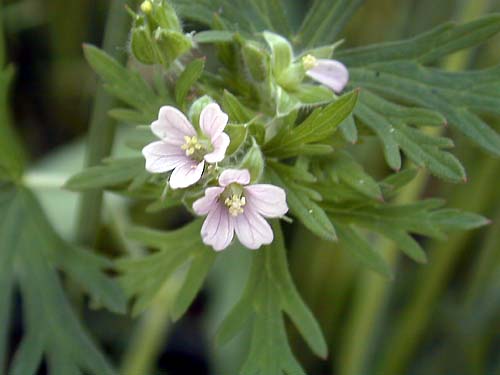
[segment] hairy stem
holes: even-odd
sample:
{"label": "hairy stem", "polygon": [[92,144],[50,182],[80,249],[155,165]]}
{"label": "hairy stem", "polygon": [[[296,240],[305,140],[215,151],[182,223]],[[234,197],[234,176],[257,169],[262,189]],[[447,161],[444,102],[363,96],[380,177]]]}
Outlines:
{"label": "hairy stem", "polygon": [[[106,93],[103,87],[99,87],[96,93],[88,136],[85,163],[85,168],[99,164],[103,158],[109,155],[111,150],[115,131],[115,124],[107,114],[110,109],[114,107],[115,99]],[[112,0],[110,5],[109,14],[105,30],[103,46],[104,50],[119,61],[125,61],[127,56],[125,49],[128,34],[129,16],[123,7],[127,4],[127,0]],[[82,193],[78,212],[77,235],[77,241],[92,248],[95,244],[100,223],[103,193],[100,188]]]}

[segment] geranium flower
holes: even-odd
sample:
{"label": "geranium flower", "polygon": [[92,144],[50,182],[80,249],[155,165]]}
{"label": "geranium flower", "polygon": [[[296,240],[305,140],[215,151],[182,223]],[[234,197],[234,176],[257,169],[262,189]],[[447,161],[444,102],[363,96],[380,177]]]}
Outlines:
{"label": "geranium flower", "polygon": [[235,232],[240,242],[249,249],[257,249],[264,244],[270,244],[273,240],[273,232],[271,226],[264,218],[277,218],[283,216],[288,210],[285,191],[279,187],[268,184],[260,184],[248,185],[250,181],[250,175],[248,170],[227,169],[220,174],[218,181],[220,186],[206,188],[204,196],[193,203],[193,209],[197,215],[207,215],[201,230],[202,239],[205,244],[210,245],[217,251],[225,249],[231,242]]}
{"label": "geranium flower", "polygon": [[330,59],[317,59],[309,54],[302,58],[302,62],[308,76],[318,82],[328,87],[337,93],[341,92],[346,85],[349,79],[349,74],[347,69],[344,64],[336,60]]}
{"label": "geranium flower", "polygon": [[228,121],[228,115],[221,110],[218,104],[210,103],[201,112],[199,121],[202,134],[198,134],[196,130],[183,113],[171,106],[165,106],[160,109],[158,120],[151,124],[151,131],[162,140],[151,143],[143,148],[142,152],[146,160],[146,170],[152,173],[162,173],[173,170],[169,182],[172,189],[185,188],[195,183],[201,178],[205,163],[216,163],[223,160],[230,141],[229,136],[223,131]]}

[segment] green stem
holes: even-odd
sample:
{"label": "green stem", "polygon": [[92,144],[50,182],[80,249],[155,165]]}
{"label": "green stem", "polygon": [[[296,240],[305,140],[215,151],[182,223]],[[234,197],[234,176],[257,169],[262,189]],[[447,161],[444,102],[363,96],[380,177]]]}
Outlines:
{"label": "green stem", "polygon": [[[339,364],[339,374],[344,375],[356,375],[368,373],[367,369],[374,343],[376,324],[380,319],[390,293],[391,283],[375,275],[369,271],[364,271],[359,282],[353,304],[353,310],[347,325],[347,331],[346,340],[342,348]],[[381,365],[374,373],[388,375],[400,374],[416,343],[417,337],[426,323],[428,316],[425,312],[430,310],[430,304],[440,293],[456,255],[453,251],[452,244],[460,248],[461,242],[448,241],[446,249],[441,249],[437,258],[431,260],[431,266],[425,269],[426,275],[421,278],[426,281],[417,292],[417,296],[403,318],[411,320],[402,319],[401,328],[394,332],[399,332],[397,338],[385,345],[387,349],[387,356],[380,361]],[[429,176],[427,172],[421,172],[413,182],[394,199],[396,203],[412,202],[418,199],[425,189]],[[476,1],[463,3],[460,11],[462,20],[469,20],[475,18],[487,10],[488,0],[478,0]],[[470,59],[471,50],[467,50],[449,57],[443,65],[449,70],[460,70],[466,67]],[[398,260],[398,251],[394,243],[387,242],[380,248],[390,266],[395,267]],[[433,128],[428,131],[429,135],[439,136],[442,132],[443,128]],[[482,173],[480,179],[486,176]],[[380,246],[378,242],[373,246]],[[479,188],[472,191],[481,191]]]}
{"label": "green stem", "polygon": [[123,358],[120,374],[127,375],[151,374],[153,366],[170,327],[169,312],[176,294],[180,285],[180,279],[174,278],[167,282],[160,292],[154,303],[142,317],[130,342]]}
{"label": "green stem", "polygon": [[[96,95],[88,135],[85,166],[89,167],[99,164],[104,158],[110,154],[115,131],[115,124],[108,115],[108,111],[115,106],[115,99],[104,91],[104,87],[98,87]],[[110,5],[109,14],[105,30],[103,49],[119,61],[125,62],[127,55],[123,49],[126,43],[128,35],[129,17],[124,8],[127,2],[126,0],[113,0]],[[92,248],[95,244],[100,223],[103,192],[99,189],[82,193],[78,212],[77,241]]]}

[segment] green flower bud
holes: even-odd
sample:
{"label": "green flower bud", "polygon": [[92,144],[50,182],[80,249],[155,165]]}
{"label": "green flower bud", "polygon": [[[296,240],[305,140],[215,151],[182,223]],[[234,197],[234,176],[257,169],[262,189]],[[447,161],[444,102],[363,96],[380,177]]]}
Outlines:
{"label": "green flower bud", "polygon": [[250,73],[250,74],[255,81],[260,82],[264,81],[268,77],[270,68],[270,57],[262,47],[258,44],[254,42],[250,41],[245,43],[242,48],[242,53],[244,62]]}
{"label": "green flower bud", "polygon": [[132,54],[141,62],[145,64],[162,64],[167,67],[174,61],[188,51],[192,46],[192,42],[190,37],[183,34],[180,22],[174,10],[167,0],[145,0],[140,6],[141,12],[135,15],[134,25],[131,32],[130,46]]}
{"label": "green flower bud", "polygon": [[170,30],[166,30],[158,28],[155,32],[154,38],[157,49],[160,56],[160,62],[167,66],[169,65],[179,57],[186,53],[192,47],[192,43],[191,39],[180,32]]}
{"label": "green flower bud", "polygon": [[264,159],[261,151],[259,146],[253,137],[252,139],[253,143],[241,163],[239,167],[241,169],[247,169],[250,173],[251,179],[251,183],[255,183],[255,182],[259,181],[262,176],[264,168]]}
{"label": "green flower bud", "polygon": [[154,44],[149,31],[146,26],[135,27],[132,31],[130,45],[132,54],[137,58],[137,60],[145,64],[152,64],[156,63],[157,59]]}
{"label": "green flower bud", "polygon": [[201,112],[205,106],[215,101],[209,96],[208,95],[204,95],[193,102],[189,110],[188,115],[189,118],[192,124],[199,129],[199,119]]}
{"label": "green flower bud", "polygon": [[298,62],[292,64],[279,75],[276,79],[277,83],[281,86],[287,90],[291,91],[295,91],[298,87],[305,77],[306,70],[304,65],[302,62]]}

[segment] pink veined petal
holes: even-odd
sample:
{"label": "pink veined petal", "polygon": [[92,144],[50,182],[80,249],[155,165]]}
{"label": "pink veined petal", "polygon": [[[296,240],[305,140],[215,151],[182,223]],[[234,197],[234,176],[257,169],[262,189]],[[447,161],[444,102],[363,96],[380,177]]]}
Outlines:
{"label": "pink veined petal", "polygon": [[228,212],[226,207],[219,203],[217,203],[210,211],[202,226],[201,233],[202,239],[205,244],[212,246],[214,250],[219,251],[225,249],[232,241],[234,234],[234,223]]}
{"label": "pink veined petal", "polygon": [[175,168],[170,177],[169,183],[172,189],[185,188],[197,182],[201,177],[203,172],[204,166],[204,161],[197,163],[196,161],[189,159],[189,161]]}
{"label": "pink veined petal", "polygon": [[335,60],[323,59],[317,60],[317,65],[306,72],[307,75],[322,84],[330,88],[337,93],[343,90],[347,83],[349,78],[349,74],[347,68],[340,62]]}
{"label": "pink veined petal", "polygon": [[201,111],[200,118],[200,127],[203,133],[212,140],[218,137],[223,131],[228,121],[228,115],[221,110],[218,104],[214,103],[210,103]]}
{"label": "pink veined petal", "polygon": [[178,146],[174,146],[161,141],[157,141],[149,144],[142,149],[142,153],[146,160],[146,164],[145,166],[146,170],[152,173],[161,173],[169,171],[185,163],[191,161]]}
{"label": "pink veined petal", "polygon": [[164,106],[160,108],[158,120],[153,122],[151,126],[152,131],[156,136],[173,144],[181,145],[185,143],[184,136],[195,136],[196,132],[194,128],[190,123],[184,114],[177,109],[171,106]]}
{"label": "pink veined petal", "polygon": [[247,185],[250,181],[250,175],[248,169],[240,169],[242,170],[234,169],[226,169],[220,174],[219,179],[219,185],[225,187],[232,183],[238,183],[242,185]]}
{"label": "pink veined petal", "polygon": [[251,185],[244,188],[247,204],[252,207],[260,214],[268,218],[274,218],[283,216],[288,211],[288,207],[286,201],[286,193],[282,188],[268,184],[254,184],[256,185]]}
{"label": "pink veined petal", "polygon": [[194,202],[192,206],[193,209],[197,215],[205,215],[211,210],[218,204],[217,200],[222,192],[225,190],[221,187],[210,187],[205,190],[205,195]]}
{"label": "pink veined petal", "polygon": [[244,246],[250,249],[257,249],[263,245],[270,244],[273,240],[274,237],[272,229],[269,223],[250,206],[245,206],[244,213],[234,218],[234,225],[237,237]]}
{"label": "pink veined petal", "polygon": [[212,140],[212,145],[214,149],[212,152],[205,155],[204,158],[208,163],[214,163],[222,161],[224,159],[226,151],[230,143],[230,138],[226,133],[222,133],[214,140]]}

